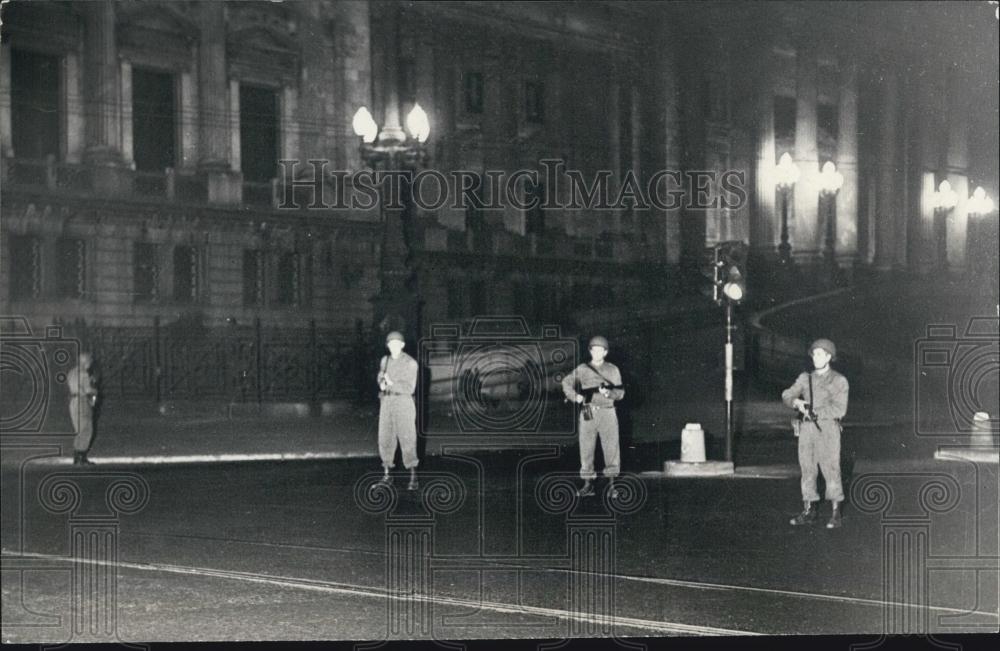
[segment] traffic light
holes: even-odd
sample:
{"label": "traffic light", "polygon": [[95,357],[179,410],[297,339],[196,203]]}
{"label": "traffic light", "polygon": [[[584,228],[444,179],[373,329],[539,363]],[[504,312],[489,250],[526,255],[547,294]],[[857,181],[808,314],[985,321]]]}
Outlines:
{"label": "traffic light", "polygon": [[746,295],[747,249],[746,245],[740,241],[729,241],[718,244],[715,248],[714,267],[715,271],[714,286],[715,284],[714,299],[721,306],[725,299],[732,303],[740,303]]}

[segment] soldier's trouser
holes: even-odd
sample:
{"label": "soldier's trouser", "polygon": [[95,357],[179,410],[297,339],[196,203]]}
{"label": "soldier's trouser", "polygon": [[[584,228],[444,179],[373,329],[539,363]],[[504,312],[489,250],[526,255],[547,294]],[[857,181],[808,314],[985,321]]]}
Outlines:
{"label": "soldier's trouser", "polygon": [[827,500],[839,502],[844,500],[840,465],[841,425],[833,420],[819,420],[820,432],[812,422],[803,422],[798,442],[798,455],[801,471],[801,489],[803,501],[819,501],[819,496],[816,488],[817,480],[817,467],[822,473],[826,484],[825,495]]}
{"label": "soldier's trouser", "polygon": [[93,408],[90,403],[85,397],[82,399],[76,396],[71,396],[69,406],[71,418],[76,435],[73,446],[75,452],[87,452],[91,445],[94,433],[93,422]]}
{"label": "soldier's trouser", "polygon": [[388,469],[393,467],[397,441],[402,450],[403,464],[407,469],[415,468],[419,463],[416,448],[416,415],[415,404],[411,395],[388,395],[382,397],[381,401],[379,419],[379,436],[378,440],[379,452],[383,466]]}
{"label": "soldier's trouser", "polygon": [[581,464],[580,475],[582,479],[591,480],[596,478],[594,463],[597,439],[599,436],[605,463],[603,473],[605,477],[613,478],[619,475],[620,467],[619,427],[615,408],[601,408],[593,410],[594,417],[591,421],[584,420],[581,414],[579,422],[579,437]]}

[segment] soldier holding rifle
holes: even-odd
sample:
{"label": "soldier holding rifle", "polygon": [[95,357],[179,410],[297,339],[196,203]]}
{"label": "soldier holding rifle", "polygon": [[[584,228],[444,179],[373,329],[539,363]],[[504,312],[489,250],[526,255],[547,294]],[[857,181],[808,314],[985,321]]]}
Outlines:
{"label": "soldier holding rifle", "polygon": [[390,471],[393,467],[397,446],[401,448],[403,464],[410,472],[408,490],[416,490],[419,486],[417,475],[418,458],[416,444],[416,410],[413,396],[417,385],[418,362],[403,351],[405,340],[400,332],[394,331],[387,335],[386,344],[390,353],[382,358],[377,378],[379,388],[380,408],[378,438],[378,447],[384,470],[383,484],[391,484]]}
{"label": "soldier holding rifle", "polygon": [[815,504],[820,500],[817,490],[817,467],[824,477],[826,499],[832,502],[832,513],[826,527],[831,529],[841,527],[841,506],[844,499],[840,468],[841,420],[847,412],[849,384],[845,377],[829,366],[836,356],[836,346],[828,339],[818,339],[810,346],[809,351],[815,370],[809,373],[801,373],[793,385],[781,393],[783,402],[798,411],[798,419],[793,423],[798,439],[798,455],[801,472],[801,490],[804,507],[802,512],[790,520],[790,524],[797,526],[812,523],[817,517]]}
{"label": "soldier holding rifle", "polygon": [[608,478],[611,499],[618,496],[613,481],[620,473],[620,449],[618,421],[614,403],[625,396],[619,369],[612,363],[605,361],[609,346],[607,339],[602,336],[594,336],[589,343],[591,362],[579,365],[562,380],[562,388],[567,399],[580,405],[579,436],[581,464],[580,475],[584,482],[577,492],[579,496],[594,496],[593,482],[596,478],[594,459],[597,440],[599,436],[605,461],[604,476]]}

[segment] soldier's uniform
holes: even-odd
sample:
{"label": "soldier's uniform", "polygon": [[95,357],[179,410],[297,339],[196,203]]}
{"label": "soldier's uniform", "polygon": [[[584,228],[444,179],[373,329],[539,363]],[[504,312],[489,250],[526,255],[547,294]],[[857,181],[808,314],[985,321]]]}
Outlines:
{"label": "soldier's uniform", "polygon": [[[839,526],[839,508],[844,496],[841,479],[840,456],[842,426],[840,421],[846,414],[848,405],[849,383],[841,373],[830,368],[822,374],[817,370],[799,375],[794,384],[782,392],[782,401],[793,409],[795,400],[800,398],[811,404],[817,420],[805,420],[801,423],[798,444],[798,455],[801,472],[801,492],[805,509],[802,514],[792,521],[793,524],[804,524],[816,517],[811,505],[820,499],[816,488],[818,467],[826,483],[825,498],[833,503],[833,515],[830,526]],[[810,354],[819,347],[835,358],[837,348],[829,340],[819,339],[810,346]],[[813,388],[810,396],[810,375]]]}
{"label": "soldier's uniform", "polygon": [[[604,476],[612,480],[620,474],[620,456],[619,425],[614,403],[624,397],[624,388],[611,388],[607,396],[595,391],[589,401],[593,416],[592,420],[586,420],[581,412],[579,423],[579,438],[581,465],[580,476],[586,483],[580,494],[589,494],[589,482],[595,479],[594,457],[599,437],[605,462]],[[603,384],[622,385],[621,373],[615,365],[607,361],[600,363],[580,364],[562,380],[562,388],[567,399],[576,403],[579,394],[576,389],[578,383],[581,391],[598,387]],[[608,350],[607,340],[603,337],[593,337],[589,346],[601,346]]]}
{"label": "soldier's uniform", "polygon": [[[403,465],[412,471],[419,465],[416,448],[416,410],[413,396],[415,391],[418,373],[418,362],[405,352],[401,352],[397,358],[387,355],[381,361],[377,381],[381,387],[385,377],[393,383],[380,391],[379,435],[378,442],[380,456],[386,472],[393,467],[397,441],[402,450]],[[388,335],[387,342],[394,340],[403,341],[402,335],[394,332]]]}
{"label": "soldier's uniform", "polygon": [[97,386],[90,371],[91,357],[85,354],[80,356],[78,364],[67,373],[67,384],[70,396],[69,405],[70,414],[76,436],[74,440],[74,464],[90,464],[87,455],[92,444],[94,433],[94,410],[97,399]]}

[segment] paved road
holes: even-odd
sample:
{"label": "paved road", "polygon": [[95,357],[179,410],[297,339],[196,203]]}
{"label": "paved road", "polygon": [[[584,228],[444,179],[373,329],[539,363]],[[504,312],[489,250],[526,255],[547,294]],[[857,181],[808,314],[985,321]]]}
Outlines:
{"label": "paved road", "polygon": [[[935,447],[959,442],[961,437],[927,436],[923,426],[954,419],[948,377],[914,376],[912,345],[932,313],[920,313],[893,355],[905,360],[896,391],[852,378],[852,407],[844,442],[850,504],[843,530],[793,529],[786,522],[798,506],[794,444],[785,431],[743,429],[735,447],[737,467],[768,470],[727,479],[659,479],[640,474],[679,456],[674,436],[689,418],[713,424],[705,416],[717,389],[705,341],[691,342],[691,359],[665,356],[680,372],[664,375],[633,418],[636,448],[627,452],[624,468],[638,473],[621,503],[574,499],[567,489],[576,478],[575,448],[558,455],[551,449],[425,459],[422,493],[407,493],[401,477],[393,494],[372,490],[374,458],[266,463],[134,465],[99,464],[85,471],[37,460],[22,466],[22,456],[53,454],[43,441],[30,441],[13,456],[6,448],[2,469],[3,641],[129,640],[503,638],[741,634],[997,631],[999,582],[997,465],[933,461]],[[133,427],[121,430],[156,453],[181,441],[209,440],[222,449],[281,441],[295,449],[342,448],[320,424],[271,432],[264,420],[248,431],[235,424],[178,427],[172,440],[156,441]],[[118,611],[98,605],[83,611],[87,616],[118,612],[91,631],[92,620],[73,615],[82,595],[114,595]],[[883,347],[882,318],[870,315],[859,332],[838,332]],[[747,397],[759,404],[775,400],[775,388],[750,387]],[[996,403],[995,373],[973,392]],[[353,414],[358,427],[370,427],[371,415]],[[719,440],[711,439],[708,457],[719,458]]]}
{"label": "paved road", "polygon": [[[85,639],[131,640],[501,638],[739,634],[830,634],[912,630],[918,624],[943,633],[997,629],[997,467],[956,462],[931,466],[894,464],[891,474],[873,464],[855,467],[855,503],[840,530],[790,528],[786,522],[797,506],[796,479],[626,479],[620,501],[574,499],[566,489],[576,480],[573,459],[541,448],[531,454],[494,452],[428,461],[421,493],[408,493],[401,477],[391,493],[373,488],[371,460],[128,468],[100,467],[88,473],[29,464],[21,484],[8,472],[4,476],[3,512],[24,514],[14,522],[6,514],[3,531],[3,641],[54,642]],[[118,617],[103,635],[71,631],[74,571],[71,533],[108,531],[107,524],[86,517],[108,512],[108,504],[139,511],[117,517],[117,546],[107,538],[79,538],[77,579],[104,576],[117,599]],[[893,583],[915,561],[930,569],[917,595]],[[105,489],[116,480],[130,481],[149,495],[145,504],[129,502],[142,495]],[[118,556],[93,552],[93,544],[112,546]],[[75,497],[70,486],[78,486],[79,505],[63,514]],[[925,601],[921,610],[890,602]],[[912,549],[893,546],[904,539],[919,543]],[[100,573],[114,563],[119,571]]]}

